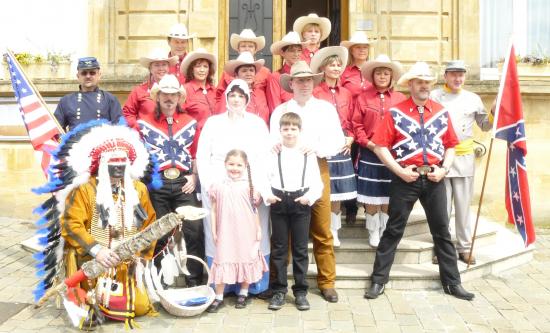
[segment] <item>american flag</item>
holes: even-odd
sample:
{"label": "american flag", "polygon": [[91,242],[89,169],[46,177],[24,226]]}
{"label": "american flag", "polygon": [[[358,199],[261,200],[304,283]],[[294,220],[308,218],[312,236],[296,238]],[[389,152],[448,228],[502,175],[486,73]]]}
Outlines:
{"label": "american flag", "polygon": [[508,214],[508,221],[515,225],[527,246],[535,241],[535,232],[531,214],[530,196],[525,158],[527,152],[525,130],[520,89],[517,72],[514,48],[512,44],[507,58],[505,62],[497,100],[493,131],[494,137],[507,141],[507,152],[505,204]]}
{"label": "american flag", "polygon": [[8,51],[5,55],[13,88],[23,121],[26,128],[32,145],[36,153],[37,158],[47,178],[50,163],[52,159],[51,152],[57,148],[58,144],[57,138],[63,133],[59,127],[54,117],[49,111],[38,91],[35,91],[34,87],[22,70],[20,65],[11,52]]}

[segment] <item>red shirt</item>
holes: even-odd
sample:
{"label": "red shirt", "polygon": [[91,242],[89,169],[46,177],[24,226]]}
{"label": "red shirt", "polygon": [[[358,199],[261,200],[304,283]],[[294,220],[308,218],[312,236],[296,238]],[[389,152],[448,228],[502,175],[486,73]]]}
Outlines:
{"label": "red shirt", "polygon": [[351,92],[354,99],[355,100],[360,93],[363,92],[372,85],[370,82],[363,78],[360,68],[354,65],[351,65],[346,67],[340,78],[341,85],[347,89]]}
{"label": "red shirt", "polygon": [[151,100],[150,93],[150,88],[152,85],[149,80],[133,88],[129,95],[127,100],[123,107],[122,112],[129,126],[133,128],[137,129],[137,120],[151,113],[155,110],[156,104],[155,102]]}
{"label": "red shirt", "polygon": [[355,102],[352,120],[353,129],[355,134],[356,140],[361,146],[366,147],[370,140],[378,123],[384,119],[388,114],[390,107],[405,100],[407,98],[402,93],[393,91],[393,89],[387,91],[382,94],[376,90],[375,86],[370,86],[366,91],[358,95]]}
{"label": "red shirt", "polygon": [[[225,91],[229,84],[234,78],[234,77],[228,74],[224,71],[219,81],[218,85],[216,89],[216,101],[218,102],[223,99],[225,99],[224,95]],[[271,74],[270,70],[264,66],[262,66],[255,76],[255,87],[259,89],[266,90],[267,82]]]}
{"label": "red shirt", "polygon": [[312,51],[307,48],[308,47],[303,46],[302,49],[302,53],[300,57],[300,59],[304,61],[309,65],[313,56],[319,51],[319,48],[317,48]]}
{"label": "red shirt", "polygon": [[345,137],[353,137],[353,129],[351,124],[351,120],[353,111],[352,95],[346,88],[342,87],[338,84],[335,87],[331,88],[323,81],[314,89],[313,94],[314,97],[324,100],[334,105],[337,111]]}
{"label": "red shirt", "polygon": [[[397,104],[390,108],[390,116],[385,117],[378,125],[372,138],[373,143],[380,146],[387,147],[391,152],[396,161],[403,166],[414,165],[419,166],[427,164],[438,164],[443,160],[445,151],[447,149],[455,147],[459,142],[454,131],[448,111],[443,106],[432,100],[428,100],[424,108],[424,131],[421,130],[420,114],[411,97],[409,99]],[[423,161],[423,151],[425,150],[427,157],[427,163]]]}
{"label": "red shirt", "polygon": [[175,167],[183,171],[192,171],[192,161],[195,157],[198,139],[196,132],[197,122],[186,113],[175,113],[173,116],[172,135],[169,134],[168,125],[165,114],[161,114],[158,120],[154,118],[154,112],[138,120],[139,131],[143,139],[147,142],[150,147],[150,151],[156,155],[159,165],[160,171],[170,168]]}
{"label": "red shirt", "polygon": [[[251,97],[246,109],[247,112],[254,114],[263,119],[269,128],[270,111],[267,104],[266,97],[264,90],[255,88],[251,88]],[[226,99],[222,94],[222,98],[216,103],[216,107],[215,114],[218,114],[226,112]]]}
{"label": "red shirt", "polygon": [[[186,56],[187,56],[187,52],[179,56],[179,60],[178,61],[175,65],[171,66],[169,66],[169,74],[172,74],[176,76],[181,85],[185,84],[186,79],[185,77],[185,73],[181,73],[180,69],[181,63]],[[173,56],[171,52],[169,52],[168,57],[172,57]]]}
{"label": "red shirt", "polygon": [[269,109],[271,114],[278,105],[279,105],[293,98],[293,93],[288,92],[283,89],[280,84],[280,78],[282,74],[290,74],[291,67],[287,64],[285,64],[281,69],[277,71],[272,73],[267,82],[266,96]]}
{"label": "red shirt", "polygon": [[[198,125],[198,130],[201,130],[209,116],[215,113],[215,90],[213,86],[207,83],[204,90],[198,81],[193,80],[184,84],[187,95],[183,108],[187,111],[187,113],[197,121]],[[203,92],[206,91],[206,94]]]}

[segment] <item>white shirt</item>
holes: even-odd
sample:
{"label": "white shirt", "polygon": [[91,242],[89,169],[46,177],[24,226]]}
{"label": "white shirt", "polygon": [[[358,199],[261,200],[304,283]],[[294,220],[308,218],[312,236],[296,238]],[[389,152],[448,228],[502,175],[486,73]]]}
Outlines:
{"label": "white shirt", "polygon": [[322,195],[323,185],[321,178],[317,160],[314,154],[307,155],[307,161],[305,170],[304,185],[302,187],[302,178],[304,167],[304,153],[298,148],[289,148],[282,145],[281,152],[281,169],[284,185],[284,189],[281,183],[280,178],[278,160],[278,155],[272,152],[269,159],[268,172],[268,176],[271,186],[276,189],[293,192],[305,188],[309,188],[308,192],[304,195],[309,201],[310,206],[314,204]]}
{"label": "white shirt", "polygon": [[311,97],[302,108],[294,99],[292,99],[276,107],[271,116],[270,125],[270,130],[272,142],[276,143],[281,142],[280,128],[279,124],[280,118],[284,113],[291,112],[297,113],[302,118],[301,143],[305,146],[313,149],[318,157],[323,158],[336,155],[342,148],[345,144],[345,139],[337,112],[334,106],[328,102]]}

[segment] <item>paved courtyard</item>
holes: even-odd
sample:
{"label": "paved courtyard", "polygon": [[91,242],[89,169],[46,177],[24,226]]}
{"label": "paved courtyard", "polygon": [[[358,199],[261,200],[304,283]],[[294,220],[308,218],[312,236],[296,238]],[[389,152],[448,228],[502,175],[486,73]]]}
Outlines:
{"label": "paved courtyard", "polygon": [[[237,332],[241,333],[282,332],[288,333],[299,332],[520,332],[550,332],[550,229],[538,229],[537,249],[532,262],[495,276],[490,276],[465,283],[466,288],[477,294],[473,302],[462,301],[446,295],[440,290],[419,290],[401,291],[387,290],[384,295],[375,300],[367,300],[362,297],[364,290],[339,290],[341,302],[334,304],[326,303],[314,289],[309,296],[311,311],[299,312],[294,308],[291,297],[286,298],[290,302],[278,312],[268,311],[266,301],[255,299],[244,311],[233,308],[234,299],[227,298],[228,305],[217,314],[206,314],[193,318],[175,318],[162,311],[160,317],[147,317],[137,319],[141,329],[137,332]],[[20,248],[19,242],[30,237],[34,231],[33,222],[0,218],[0,332],[74,332],[63,310],[58,310],[52,302],[40,309],[33,309],[31,292],[37,280],[34,276],[33,260],[28,252]],[[124,332],[124,325],[119,323],[109,323],[100,328],[99,332]]]}

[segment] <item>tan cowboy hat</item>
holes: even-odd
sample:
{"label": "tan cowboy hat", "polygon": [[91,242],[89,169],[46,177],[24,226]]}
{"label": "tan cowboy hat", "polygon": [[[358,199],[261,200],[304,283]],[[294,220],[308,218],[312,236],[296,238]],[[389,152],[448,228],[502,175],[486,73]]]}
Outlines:
{"label": "tan cowboy hat", "polygon": [[313,73],[317,73],[321,72],[320,67],[321,63],[327,58],[334,55],[338,56],[342,62],[343,67],[347,66],[348,56],[348,51],[345,47],[339,46],[331,46],[329,47],[325,47],[321,49],[312,57],[310,65],[311,69]]}
{"label": "tan cowboy hat", "polygon": [[299,78],[312,77],[314,82],[314,86],[316,86],[321,82],[323,75],[322,73],[313,73],[310,68],[305,61],[299,61],[294,64],[291,68],[290,74],[282,74],[280,78],[281,87],[288,92],[293,92],[289,85],[290,80],[294,78]]}
{"label": "tan cowboy hat", "polygon": [[367,35],[364,32],[360,31],[356,31],[348,41],[342,41],[339,46],[343,46],[349,50],[352,46],[360,44],[372,45],[371,44],[375,42],[371,40],[370,41]]}
{"label": "tan cowboy hat", "polygon": [[407,86],[408,82],[412,79],[418,79],[428,81],[434,83],[437,79],[435,75],[433,75],[428,64],[425,62],[416,62],[409,70],[409,71],[402,75],[400,79],[398,80],[397,84],[401,86]]}
{"label": "tan cowboy hat", "polygon": [[244,65],[253,65],[256,69],[257,74],[266,61],[262,59],[255,61],[253,55],[249,52],[242,52],[236,59],[228,61],[224,67],[224,72],[232,76],[235,76],[235,72],[238,67]]}
{"label": "tan cowboy hat", "polygon": [[247,41],[252,42],[256,44],[256,53],[265,47],[265,40],[264,36],[258,36],[250,29],[243,29],[240,34],[234,34],[236,33],[231,34],[230,41],[230,45],[232,49],[238,52],[238,47],[239,43],[243,41]]}
{"label": "tan cowboy hat", "polygon": [[392,86],[398,81],[402,74],[402,68],[399,62],[392,62],[388,56],[384,54],[380,54],[373,60],[367,61],[361,68],[361,72],[364,78],[368,81],[372,83],[373,81],[373,73],[375,69],[380,67],[392,69],[392,79],[391,84]]}
{"label": "tan cowboy hat", "polygon": [[215,70],[217,67],[217,61],[215,56],[207,51],[206,49],[202,48],[198,48],[198,49],[189,53],[188,54],[181,63],[180,68],[181,74],[182,72],[185,76],[186,75],[188,67],[194,60],[201,59],[205,59],[209,61],[212,65],[212,66]]}
{"label": "tan cowboy hat", "polygon": [[167,37],[185,40],[190,39],[196,37],[196,33],[190,34],[189,34],[187,29],[185,25],[179,23],[172,26],[169,33],[168,33]]}
{"label": "tan cowboy hat", "polygon": [[284,36],[281,41],[276,42],[271,45],[270,50],[273,55],[280,55],[282,56],[283,51],[282,49],[288,46],[293,45],[298,45],[302,46],[301,41],[300,35],[296,32],[295,31],[291,31]]}
{"label": "tan cowboy hat", "polygon": [[159,91],[170,94],[175,93],[180,93],[181,97],[180,98],[181,101],[181,98],[185,99],[186,95],[185,89],[179,82],[175,75],[171,74],[165,74],[159,82],[154,84],[151,89],[150,94],[152,100],[156,102],[156,98]]}
{"label": "tan cowboy hat", "polygon": [[304,27],[308,24],[312,23],[320,25],[321,33],[320,41],[325,40],[330,35],[331,29],[331,23],[329,19],[324,17],[320,17],[316,14],[312,13],[307,16],[302,16],[295,20],[293,26],[293,30],[297,32],[301,37]]}
{"label": "tan cowboy hat", "polygon": [[139,59],[139,63],[144,67],[148,69],[149,69],[150,64],[153,62],[159,62],[164,61],[168,62],[171,66],[176,65],[179,60],[178,56],[169,57],[167,56],[168,52],[161,48],[155,48],[150,51],[148,56],[142,57]]}

